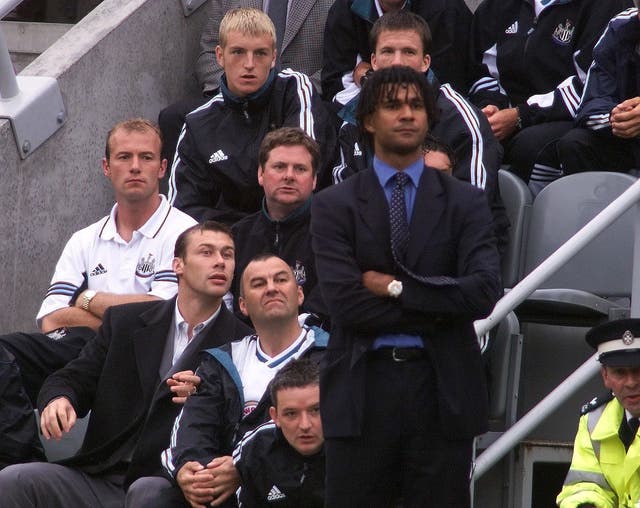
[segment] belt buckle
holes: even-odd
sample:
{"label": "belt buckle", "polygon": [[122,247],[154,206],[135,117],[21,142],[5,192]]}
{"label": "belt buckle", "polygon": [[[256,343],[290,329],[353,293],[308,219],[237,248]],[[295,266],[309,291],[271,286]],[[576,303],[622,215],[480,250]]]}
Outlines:
{"label": "belt buckle", "polygon": [[392,359],[396,362],[404,362],[408,360],[406,358],[402,358],[398,356],[396,356],[396,352],[400,350],[400,348],[394,347],[392,350]]}

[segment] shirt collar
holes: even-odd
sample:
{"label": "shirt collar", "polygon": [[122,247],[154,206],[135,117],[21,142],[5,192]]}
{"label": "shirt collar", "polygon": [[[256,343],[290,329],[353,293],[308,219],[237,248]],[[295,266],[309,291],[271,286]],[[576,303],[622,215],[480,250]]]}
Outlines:
{"label": "shirt collar", "polygon": [[[198,324],[193,327],[193,336],[191,339],[195,338],[206,326],[216,319],[220,312],[223,304],[221,301],[221,303],[213,314],[208,318],[204,321]],[[178,299],[176,298],[174,317],[175,329],[176,335],[184,325],[188,325],[184,318],[181,314],[178,307]]]}
{"label": "shirt collar", "polygon": [[[160,194],[160,204],[152,215],[137,231],[144,236],[148,238],[153,238],[158,232],[164,223],[171,207],[164,195]],[[116,221],[118,204],[116,202],[111,210],[110,214],[99,236],[105,240],[113,240],[118,234],[116,225]]]}
{"label": "shirt collar", "polygon": [[[383,189],[388,184],[390,179],[395,176],[398,170],[390,166],[376,157],[374,155],[373,164],[373,169]],[[414,186],[417,188],[419,183],[420,178],[424,169],[424,163],[422,158],[418,158],[415,162],[404,168],[404,173],[408,175]]]}

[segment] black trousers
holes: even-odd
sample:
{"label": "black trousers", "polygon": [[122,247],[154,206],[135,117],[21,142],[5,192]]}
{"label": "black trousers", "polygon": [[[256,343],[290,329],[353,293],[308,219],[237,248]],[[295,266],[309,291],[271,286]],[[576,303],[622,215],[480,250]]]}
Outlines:
{"label": "black trousers", "polygon": [[24,390],[18,367],[12,355],[4,349],[0,347],[0,437],[0,469],[12,464],[26,462],[45,460],[43,449],[39,439],[33,408]]}
{"label": "black trousers", "polygon": [[503,163],[510,165],[513,172],[526,182],[528,182],[535,166],[560,169],[560,162],[557,151],[557,142],[574,126],[572,121],[561,121],[559,122],[549,122],[524,128],[504,143],[505,152]]}
{"label": "black trousers", "polygon": [[0,346],[13,355],[19,368],[23,386],[34,407],[37,405],[37,396],[44,381],[50,374],[63,367],[67,363],[78,356],[80,351],[87,341],[95,337],[95,333],[92,329],[85,327],[74,327],[65,329],[65,335],[52,333],[48,334],[36,333],[14,333],[0,336]]}
{"label": "black trousers", "polygon": [[607,171],[624,172],[640,167],[640,143],[635,139],[627,139],[599,134],[591,130],[583,128],[574,128],[561,138],[558,144],[558,152],[562,163],[562,167],[565,175],[589,171]]}
{"label": "black trousers", "polygon": [[469,482],[472,452],[472,439],[450,441],[443,435],[437,407],[435,378],[429,360],[424,358],[400,362],[371,351],[367,359],[366,392],[364,411],[364,426],[361,436],[346,438],[330,438],[325,441],[326,463],[326,507],[424,507],[466,508],[470,505]]}

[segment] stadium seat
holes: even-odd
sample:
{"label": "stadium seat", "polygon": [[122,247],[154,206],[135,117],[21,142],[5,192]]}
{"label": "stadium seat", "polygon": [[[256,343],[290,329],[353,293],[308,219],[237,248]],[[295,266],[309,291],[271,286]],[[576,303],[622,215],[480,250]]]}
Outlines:
{"label": "stadium seat", "polygon": [[[628,313],[629,300],[631,293],[635,209],[626,212],[548,279],[526,300],[516,310],[520,321],[554,324],[569,326],[592,326],[608,319],[625,317]],[[524,274],[527,275],[637,180],[628,174],[605,172],[587,172],[564,177],[547,186],[534,200],[526,236],[524,255]]]}
{"label": "stadium seat", "polygon": [[524,250],[524,243],[533,201],[533,197],[526,183],[515,174],[505,169],[499,169],[498,174],[498,180],[501,196],[510,225],[508,246],[502,258],[502,279],[504,288],[511,288],[522,278],[524,258],[522,254]]}
{"label": "stadium seat", "polygon": [[[40,440],[43,446],[48,461],[56,461],[68,458],[74,455],[79,449],[83,442],[90,414],[87,414],[86,416],[77,420],[73,428],[67,433],[63,435],[59,442],[53,439],[47,440],[43,436],[40,432]],[[38,430],[40,427],[40,423],[38,409],[34,410]]]}

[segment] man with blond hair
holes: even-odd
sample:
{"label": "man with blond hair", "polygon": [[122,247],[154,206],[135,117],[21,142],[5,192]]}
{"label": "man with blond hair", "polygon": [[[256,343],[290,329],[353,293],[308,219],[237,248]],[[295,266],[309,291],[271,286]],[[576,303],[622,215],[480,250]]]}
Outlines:
{"label": "man with blond hair", "polygon": [[319,96],[306,75],[287,69],[277,73],[274,67],[276,59],[276,39],[274,26],[267,14],[259,10],[242,8],[229,10],[220,24],[220,44],[216,48],[216,59],[224,71],[220,85],[220,92],[204,105],[188,114],[179,139],[169,185],[169,194],[172,204],[198,220],[213,219],[232,224],[246,215],[259,210],[262,194],[257,178],[258,151],[261,140],[269,131],[284,126],[299,127],[310,136],[328,147],[334,147],[332,141],[335,137]]}

